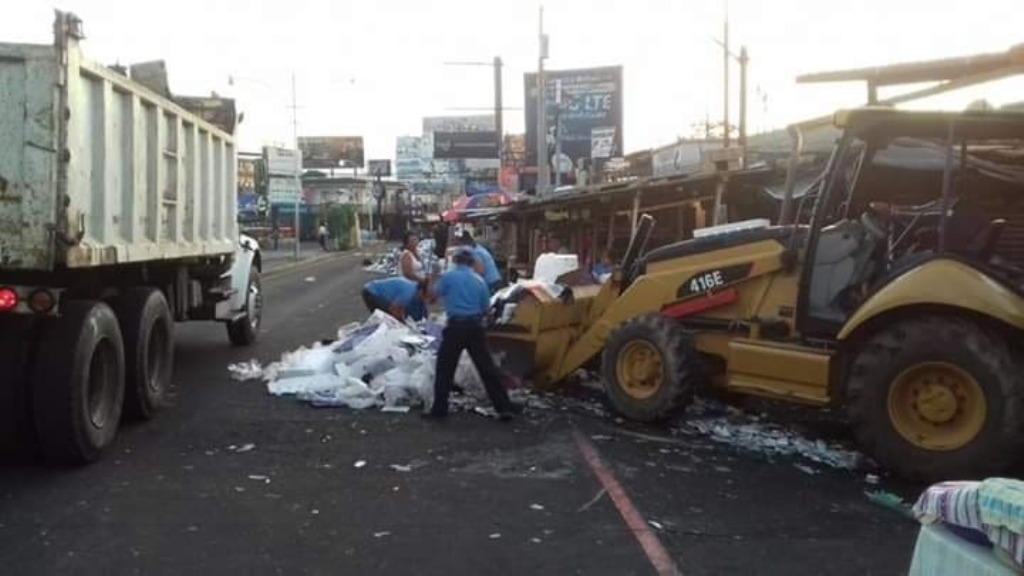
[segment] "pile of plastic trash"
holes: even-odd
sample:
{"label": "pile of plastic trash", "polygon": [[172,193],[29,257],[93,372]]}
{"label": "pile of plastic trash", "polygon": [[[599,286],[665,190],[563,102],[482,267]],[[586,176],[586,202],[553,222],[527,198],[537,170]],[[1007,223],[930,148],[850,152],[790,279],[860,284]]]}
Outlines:
{"label": "pile of plastic trash", "polygon": [[[443,318],[407,324],[377,310],[366,322],[346,325],[339,330],[337,339],[327,343],[318,343],[284,354],[279,361],[262,368],[255,360],[229,366],[229,371],[236,380],[264,379],[270,394],[277,396],[291,396],[319,407],[346,407],[359,410],[378,407],[395,411],[403,411],[420,406],[429,407],[432,400],[436,352],[440,342]],[[463,354],[454,379],[464,391],[462,398],[452,398],[453,409],[476,409],[486,397],[482,384],[467,354]]]}
{"label": "pile of plastic trash", "polygon": [[[364,267],[364,271],[388,275],[394,275],[398,274],[398,267],[399,257],[403,248],[399,246],[379,256],[376,262]],[[433,238],[427,238],[420,241],[417,246],[417,251],[420,261],[424,263],[428,270],[433,269],[433,262],[437,260],[436,255],[434,253],[435,242]]]}

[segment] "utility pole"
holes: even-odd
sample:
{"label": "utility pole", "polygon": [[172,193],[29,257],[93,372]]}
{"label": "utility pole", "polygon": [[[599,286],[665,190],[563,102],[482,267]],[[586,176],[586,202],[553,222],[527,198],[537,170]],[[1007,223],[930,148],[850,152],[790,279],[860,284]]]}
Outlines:
{"label": "utility pole", "polygon": [[294,147],[297,160],[295,209],[294,222],[294,259],[300,260],[300,246],[301,242],[300,225],[300,202],[302,193],[301,186],[301,174],[298,173],[298,169],[301,164],[301,152],[299,148],[297,111],[296,80],[294,71],[291,78],[292,98],[292,116]]}
{"label": "utility pole", "polygon": [[748,53],[746,47],[742,46],[740,50],[739,60],[740,72],[739,120],[739,130],[738,143],[741,148],[745,149],[747,144],[747,67],[749,60]]}
{"label": "utility pole", "polygon": [[539,50],[537,80],[537,101],[536,105],[537,113],[537,177],[536,192],[538,196],[546,194],[550,181],[550,173],[547,158],[546,95],[546,80],[544,72],[544,61],[548,56],[548,40],[543,27],[543,7],[541,5],[539,15]]}
{"label": "utility pole", "polygon": [[494,105],[495,125],[499,165],[499,175],[503,154],[504,139],[503,134],[503,112],[502,89],[502,68],[503,64],[500,56],[495,56],[493,61],[494,75]]}
{"label": "utility pole", "polygon": [[555,104],[556,108],[555,115],[555,152],[554,157],[555,179],[555,189],[557,190],[562,184],[561,149],[561,130],[562,126],[561,119],[562,95],[562,88],[561,79],[556,79],[555,98]]}
{"label": "utility pole", "polygon": [[723,105],[723,146],[727,149],[730,145],[730,122],[729,109],[730,99],[729,76],[729,64],[730,60],[729,45],[728,1],[726,2],[722,45],[723,49],[723,78],[724,82]]}

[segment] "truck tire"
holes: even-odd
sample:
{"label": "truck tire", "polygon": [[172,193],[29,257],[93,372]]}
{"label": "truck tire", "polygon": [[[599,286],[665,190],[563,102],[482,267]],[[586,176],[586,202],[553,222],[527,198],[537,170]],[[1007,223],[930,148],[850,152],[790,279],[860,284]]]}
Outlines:
{"label": "truck tire", "polygon": [[0,456],[6,461],[28,461],[38,456],[33,422],[29,382],[32,344],[35,338],[34,325],[34,317],[14,316],[0,319],[0,375],[0,427]]}
{"label": "truck tire", "polygon": [[928,481],[979,478],[1000,473],[1019,458],[1024,447],[1024,363],[1015,358],[1006,339],[965,317],[928,316],[921,318],[899,321],[881,330],[864,343],[849,370],[846,385],[846,400],[853,430],[862,447],[881,465],[909,479]]}
{"label": "truck tire", "polygon": [[605,346],[602,359],[602,372],[606,394],[613,409],[630,419],[645,422],[664,420],[691,398],[700,369],[689,336],[677,323],[655,314],[637,317],[626,322],[614,331]]}
{"label": "truck tire", "polygon": [[95,461],[115,437],[123,407],[125,365],[122,338],[117,318],[108,305],[91,301],[70,301],[62,303],[62,317],[43,326],[33,370],[32,404],[35,426],[40,448],[45,459],[52,464],[75,465]]}
{"label": "truck tire", "polygon": [[260,272],[254,266],[250,271],[246,300],[246,311],[244,316],[227,324],[227,331],[230,342],[235,346],[248,346],[254,344],[258,338],[260,326],[262,322],[262,290]]}
{"label": "truck tire", "polygon": [[173,319],[165,297],[160,290],[153,288],[136,288],[125,292],[111,303],[117,314],[125,348],[125,378],[124,415],[134,420],[150,420],[162,406],[171,381],[173,370]]}

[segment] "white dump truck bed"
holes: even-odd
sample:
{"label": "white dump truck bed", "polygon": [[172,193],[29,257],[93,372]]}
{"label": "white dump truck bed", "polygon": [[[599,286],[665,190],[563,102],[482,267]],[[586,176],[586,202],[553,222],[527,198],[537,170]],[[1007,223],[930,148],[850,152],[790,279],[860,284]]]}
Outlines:
{"label": "white dump truck bed", "polygon": [[0,271],[91,267],[232,253],[237,239],[236,204],[236,156],[233,136],[169,100],[107,67],[87,61],[80,55],[78,20],[58,20],[55,45],[0,44]]}

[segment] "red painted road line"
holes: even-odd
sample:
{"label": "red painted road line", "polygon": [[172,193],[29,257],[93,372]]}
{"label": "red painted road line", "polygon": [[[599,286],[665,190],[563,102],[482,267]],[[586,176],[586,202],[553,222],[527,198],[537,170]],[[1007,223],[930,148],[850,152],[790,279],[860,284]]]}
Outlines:
{"label": "red painted road line", "polygon": [[573,435],[577,445],[585,460],[612,500],[627,526],[637,539],[649,560],[660,576],[677,576],[679,571],[674,561],[631,500],[612,472],[603,462],[596,447],[578,430],[574,430]]}

